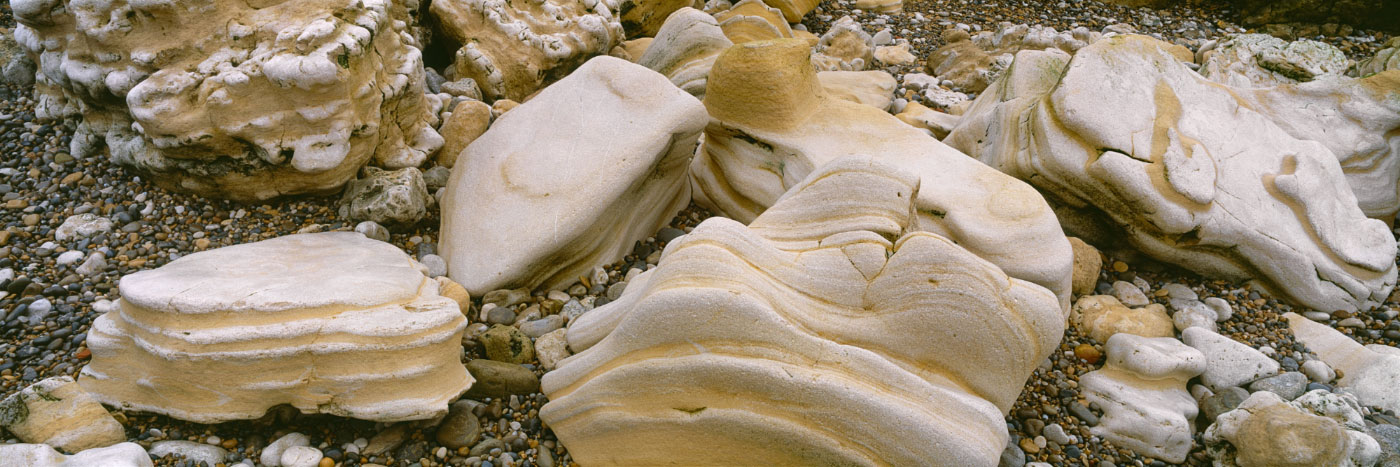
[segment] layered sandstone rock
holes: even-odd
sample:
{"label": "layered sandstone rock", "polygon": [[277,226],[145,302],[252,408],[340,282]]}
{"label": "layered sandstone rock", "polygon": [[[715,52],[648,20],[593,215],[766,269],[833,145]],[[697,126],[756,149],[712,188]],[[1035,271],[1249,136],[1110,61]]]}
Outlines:
{"label": "layered sandstone rock", "polygon": [[474,295],[507,288],[556,288],[568,286],[592,268],[617,261],[633,249],[634,243],[655,233],[690,202],[690,187],[685,173],[706,118],[702,104],[658,73],[623,60],[607,56],[592,59],[578,70],[500,118],[460,156],[442,201],[441,255],[448,261],[450,276]]}
{"label": "layered sandstone rock", "polygon": [[87,340],[93,359],[82,371],[78,382],[101,402],[117,407],[158,413],[200,423],[258,418],[274,405],[289,404],[306,413],[322,413],[384,422],[430,418],[442,414],[474,381],[460,361],[461,335],[467,323],[454,300],[439,295],[439,282],[425,276],[420,265],[394,246],[350,231],[287,236],[187,255],[164,266],[123,277],[119,285],[122,298],[117,309],[95,319]]}
{"label": "layered sandstone rock", "polygon": [[588,1],[556,0],[513,2],[505,0],[442,0],[432,2],[429,11],[446,37],[457,49],[452,67],[456,77],[474,79],[488,100],[507,99],[522,102],[535,91],[566,76],[592,56],[606,54],[624,39],[623,27],[616,16],[617,4],[615,0],[592,0]]}
{"label": "layered sandstone rock", "polygon": [[[1056,296],[1041,286],[1010,277],[947,237],[917,229],[913,213],[923,183],[918,176],[864,156],[838,159],[811,174],[749,225],[713,217],[668,245],[657,268],[633,279],[619,300],[584,314],[568,330],[569,347],[579,351],[543,377],[543,391],[551,398],[540,414],[581,464],[659,465],[667,463],[797,465],[994,465],[1007,439],[1004,418],[1032,370],[1057,346],[1065,321]],[[615,449],[622,442],[647,448]]]}
{"label": "layered sandstone rock", "polygon": [[[1202,78],[1179,61],[1167,44],[1141,36],[1114,36],[1080,50],[1070,62],[1061,54],[1023,51],[999,84],[977,99],[945,142],[1000,170],[1030,182],[1055,203],[1063,225],[1077,236],[1104,239],[1106,228],[1118,228],[1129,242],[1146,254],[1209,276],[1256,281],[1276,294],[1313,308],[1329,310],[1371,309],[1385,299],[1396,281],[1395,242],[1384,222],[1365,218],[1336,158],[1324,144],[1295,138],[1260,108],[1281,109],[1285,99],[1257,106],[1241,105],[1240,93]],[[1121,77],[1118,86],[1101,86],[1104,76]],[[1297,115],[1323,110],[1292,110]]]}
{"label": "layered sandstone rock", "polygon": [[15,7],[18,40],[40,64],[36,79],[37,115],[43,118],[83,117],[70,149],[79,157],[95,154],[105,145],[113,161],[135,168],[168,189],[249,201],[302,193],[325,192],[339,188],[370,160],[392,168],[419,165],[443,142],[432,126],[436,119],[425,102],[422,56],[406,25],[409,15],[404,6],[383,0],[276,2],[215,1],[211,3],[41,0],[21,2]]}
{"label": "layered sandstone rock", "polygon": [[784,18],[782,12],[777,9],[770,7],[760,0],[742,0],[726,10],[712,13],[725,34],[733,43],[737,43],[793,37],[795,33]]}
{"label": "layered sandstone rock", "polygon": [[702,146],[691,168],[697,202],[713,211],[744,223],[754,219],[798,182],[827,163],[842,156],[860,154],[918,175],[923,183],[916,204],[914,228],[944,235],[1015,277],[1041,285],[1056,293],[1068,310],[1073,252],[1048,206],[1035,190],[970,158],[877,108],[829,97],[823,89],[809,60],[810,48],[804,41],[790,39],[737,44],[720,56],[710,74],[705,105],[711,117]]}
{"label": "layered sandstone rock", "polygon": [[667,19],[654,40],[636,62],[641,65],[667,76],[672,83],[694,96],[703,100],[708,73],[719,54],[733,45],[713,16],[689,7],[676,11]]}
{"label": "layered sandstone rock", "polygon": [[123,442],[126,438],[123,428],[102,406],[99,402],[77,385],[71,377],[63,376],[42,380],[0,401],[0,426],[25,442],[46,444],[67,452],[75,453],[92,448],[99,448]]}

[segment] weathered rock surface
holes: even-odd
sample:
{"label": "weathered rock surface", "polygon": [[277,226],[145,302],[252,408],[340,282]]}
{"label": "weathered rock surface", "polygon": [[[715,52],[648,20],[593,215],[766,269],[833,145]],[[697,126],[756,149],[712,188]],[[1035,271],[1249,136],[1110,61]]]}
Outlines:
{"label": "weathered rock surface", "polygon": [[816,48],[816,55],[811,59],[820,71],[863,71],[872,64],[875,45],[872,36],[863,30],[860,24],[849,16],[844,16],[831,25],[829,30],[821,36]]}
{"label": "weathered rock surface", "polygon": [[1346,467],[1375,465],[1381,453],[1379,443],[1365,433],[1365,425],[1361,418],[1360,408],[1350,396],[1331,394],[1324,390],[1316,390],[1288,403],[1272,392],[1262,391],[1253,394],[1235,409],[1220,415],[1202,436],[1206,451],[1214,460],[1214,465],[1226,467],[1265,465],[1274,466],[1335,466]]}
{"label": "weathered rock surface", "polygon": [[515,2],[504,0],[439,0],[431,3],[429,11],[449,41],[458,46],[452,67],[456,78],[472,78],[488,100],[509,99],[520,103],[537,90],[564,77],[591,57],[609,52],[624,39],[623,27],[614,13],[618,5],[615,0],[582,1],[562,0]]}
{"label": "weathered rock surface", "polygon": [[1188,345],[1201,351],[1207,358],[1207,367],[1201,378],[1202,383],[1213,390],[1218,391],[1231,387],[1240,386],[1263,377],[1277,374],[1280,364],[1252,347],[1210,330],[1198,327],[1190,327],[1182,330],[1182,339]]}
{"label": "weathered rock surface", "polygon": [[[1384,222],[1365,218],[1334,157],[1323,144],[1297,139],[1256,106],[1242,104],[1237,92],[1205,80],[1181,63],[1164,43],[1141,36],[1113,36],[1082,49],[1070,61],[1056,53],[1022,52],[1001,83],[979,97],[945,142],[1009,174],[1031,182],[1055,204],[1063,226],[1078,237],[1105,239],[1112,227],[1143,253],[1206,275],[1241,280],[1255,280],[1276,294],[1320,310],[1371,309],[1384,299],[1395,284],[1395,242]],[[1121,86],[1102,87],[1104,76],[1121,77]]]}
{"label": "weathered rock surface", "polygon": [[1206,370],[1205,355],[1170,336],[1152,338],[1120,333],[1108,339],[1105,349],[1108,361],[1103,368],[1083,375],[1079,381],[1085,398],[1103,408],[1104,414],[1099,423],[1090,429],[1092,433],[1140,454],[1175,463],[1183,463],[1191,449],[1195,418],[1198,412],[1196,402],[1187,391],[1186,382]]}
{"label": "weathered rock surface", "polygon": [[798,39],[740,43],[722,54],[711,71],[705,106],[712,118],[705,130],[705,140],[690,169],[697,202],[713,211],[744,223],[754,219],[791,187],[827,163],[845,155],[860,154],[920,176],[921,186],[916,203],[914,228],[946,236],[1015,277],[1041,285],[1056,293],[1066,311],[1069,304],[1072,257],[1070,246],[1044,199],[1030,187],[971,159],[881,110],[827,96],[809,62],[809,45]]}
{"label": "weathered rock surface", "polygon": [[75,453],[88,449],[108,446],[126,441],[124,429],[102,406],[99,402],[77,385],[71,377],[63,376],[42,380],[0,401],[0,426],[24,442],[45,444],[69,452]]}
{"label": "weathered rock surface", "polygon": [[1390,70],[1400,70],[1400,38],[1393,38],[1386,43],[1386,47],[1378,51],[1376,55],[1362,60],[1356,65],[1357,75],[1361,77],[1365,77],[1385,71]]}
{"label": "weathered rock surface", "polygon": [[742,0],[726,10],[712,13],[726,36],[735,44],[747,42],[785,38],[792,38],[794,33],[781,11],[770,7],[760,0]]}
{"label": "weathered rock surface", "polygon": [[[623,60],[607,56],[592,59],[578,70],[500,118],[461,155],[443,199],[439,254],[447,260],[451,277],[475,295],[506,288],[554,288],[568,286],[594,267],[615,262],[631,251],[634,242],[655,233],[689,203],[690,189],[686,174],[696,140],[706,121],[703,105],[659,74]],[[549,138],[537,137],[547,131]]]}
{"label": "weathered rock surface", "polygon": [[382,225],[412,225],[425,217],[434,203],[433,197],[429,192],[421,172],[416,168],[410,167],[393,171],[387,171],[372,167],[366,167],[363,172],[364,176],[348,184],[340,202],[339,215],[354,222],[372,221]]}
{"label": "weathered rock surface", "polygon": [[1074,266],[1072,284],[1072,289],[1075,294],[1082,295],[1089,295],[1095,290],[1103,264],[1102,258],[1098,250],[1077,237],[1069,237],[1074,256]]}
{"label": "weathered rock surface", "polygon": [[458,157],[465,149],[471,143],[488,129],[492,118],[491,107],[480,101],[465,101],[457,104],[450,113],[446,115],[439,130],[444,140],[443,146],[436,157],[436,161],[439,166],[450,168],[454,167]]}
{"label": "weathered rock surface", "polygon": [[822,86],[823,90],[829,97],[867,105],[883,111],[888,111],[894,100],[894,93],[898,86],[894,77],[885,71],[872,70],[870,71],[822,71],[817,73],[817,77]]}
{"label": "weathered rock surface", "polygon": [[622,0],[617,4],[621,23],[628,38],[641,36],[654,37],[659,36],[664,24],[674,12],[687,8],[697,9],[704,7],[704,2],[700,0]]}
{"label": "weathered rock surface", "polygon": [[1400,349],[1376,344],[1363,346],[1340,332],[1326,325],[1314,322],[1296,313],[1286,313],[1285,316],[1295,337],[1332,368],[1340,371],[1343,376],[1337,385],[1353,392],[1362,404],[1400,412],[1400,380]]}
{"label": "weathered rock surface", "polygon": [[937,49],[928,57],[925,67],[928,74],[951,81],[955,89],[964,92],[981,92],[997,79],[1010,64],[1015,53],[1021,50],[1057,50],[1072,54],[1081,48],[1099,39],[1102,35],[1082,27],[1062,34],[1051,27],[1019,25],[1002,22],[996,31],[982,31],[973,36],[964,30],[954,29],[945,30],[943,34],[945,45]]}
{"label": "weathered rock surface", "polygon": [[1301,40],[1290,42],[1265,34],[1243,34],[1224,41],[1203,55],[1204,59],[1200,71],[1201,75],[1213,81],[1235,87],[1262,87],[1305,82],[1327,77],[1338,77],[1345,73],[1349,65],[1346,57],[1340,50],[1325,43],[1309,40]]}
{"label": "weathered rock surface", "polygon": [[694,8],[685,7],[675,11],[666,21],[651,44],[636,62],[641,65],[667,76],[674,85],[703,100],[708,73],[718,55],[733,44],[725,34],[714,17]]}
{"label": "weathered rock surface", "polygon": [[[916,229],[911,215],[921,183],[918,177],[868,157],[839,159],[812,173],[749,225],[714,217],[667,245],[658,267],[633,279],[620,299],[582,315],[568,331],[569,347],[580,351],[543,377],[543,390],[550,398],[540,415],[581,464],[655,465],[664,463],[798,465],[861,464],[994,465],[1007,441],[1004,418],[1031,372],[1059,342],[1065,320],[1055,295],[1039,285],[1010,277],[946,237]],[[665,446],[657,449],[616,449],[623,442],[636,446]]]}
{"label": "weathered rock surface", "polygon": [[135,443],[124,442],[109,447],[89,449],[71,456],[62,454],[49,445],[41,444],[0,444],[0,465],[35,467],[153,467],[154,465],[144,448]]}
{"label": "weathered rock surface", "polygon": [[394,168],[418,165],[443,142],[432,126],[436,121],[424,98],[423,64],[418,45],[406,29],[410,14],[402,4],[380,0],[362,1],[248,2],[219,0],[208,3],[25,1],[16,11],[16,37],[38,63],[36,114],[42,118],[83,117],[71,144],[74,156],[94,154],[105,144],[113,161],[138,169],[164,188],[238,200],[262,200],[282,195],[332,191],[340,187],[374,156],[380,164]]}
{"label": "weathered rock surface", "polygon": [[438,282],[425,276],[417,263],[396,247],[351,231],[293,235],[190,254],[156,269],[128,275],[121,279],[119,308],[96,319],[87,339],[93,359],[82,371],[78,382],[101,402],[118,407],[158,413],[199,423],[258,418],[274,405],[289,404],[306,413],[322,413],[378,421],[418,420],[440,415],[473,381],[459,361],[462,333],[466,323],[456,302],[438,294]]}
{"label": "weathered rock surface", "polygon": [[1151,338],[1166,337],[1174,337],[1172,320],[1160,304],[1151,304],[1137,308],[1130,308],[1122,304],[1117,298],[1107,295],[1093,295],[1079,298],[1072,307],[1070,321],[1072,325],[1086,335],[1101,343],[1107,343],[1113,335],[1122,333]]}

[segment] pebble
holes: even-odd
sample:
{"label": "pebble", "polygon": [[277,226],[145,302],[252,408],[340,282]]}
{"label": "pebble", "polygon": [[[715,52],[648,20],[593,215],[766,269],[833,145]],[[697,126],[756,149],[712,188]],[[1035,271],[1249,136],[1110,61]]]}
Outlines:
{"label": "pebble", "polygon": [[1132,283],[1123,281],[1115,281],[1112,286],[1114,291],[1114,296],[1122,303],[1130,307],[1141,307],[1150,304],[1150,302],[1142,290]]}
{"label": "pebble", "polygon": [[1309,378],[1302,373],[1289,371],[1275,376],[1263,378],[1250,384],[1249,388],[1251,392],[1268,391],[1278,395],[1286,401],[1291,401],[1304,393]]}
{"label": "pebble", "polygon": [[154,442],[148,451],[150,455],[159,458],[169,455],[183,456],[187,460],[195,462],[203,462],[211,466],[222,463],[228,452],[220,447],[190,441],[178,440],[168,440]]}
{"label": "pebble", "polygon": [[322,453],[319,449],[308,446],[291,446],[282,453],[280,460],[282,467],[318,467],[323,457]]}
{"label": "pebble", "polygon": [[1331,381],[1336,375],[1324,361],[1313,359],[1302,363],[1301,368],[1302,372],[1313,382],[1324,383]]}
{"label": "pebble", "polygon": [[282,465],[281,461],[283,453],[291,447],[304,446],[308,446],[310,442],[309,438],[304,434],[296,432],[291,432],[270,443],[264,447],[259,459],[262,464],[268,467],[276,467]]}

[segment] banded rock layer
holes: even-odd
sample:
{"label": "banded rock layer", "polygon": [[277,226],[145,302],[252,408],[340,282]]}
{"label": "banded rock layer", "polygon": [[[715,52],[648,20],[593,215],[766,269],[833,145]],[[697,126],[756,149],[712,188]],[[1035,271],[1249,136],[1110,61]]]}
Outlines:
{"label": "banded rock layer", "polygon": [[121,280],[119,308],[95,319],[87,341],[92,353],[92,362],[81,371],[78,383],[104,403],[121,408],[153,412],[200,423],[259,418],[273,405],[290,404],[305,413],[322,413],[383,422],[429,418],[446,413],[448,406],[474,382],[460,361],[462,333],[467,324],[456,302],[440,295],[438,282],[425,276],[420,265],[397,248],[350,231],[294,235],[191,254],[159,268],[128,275]]}

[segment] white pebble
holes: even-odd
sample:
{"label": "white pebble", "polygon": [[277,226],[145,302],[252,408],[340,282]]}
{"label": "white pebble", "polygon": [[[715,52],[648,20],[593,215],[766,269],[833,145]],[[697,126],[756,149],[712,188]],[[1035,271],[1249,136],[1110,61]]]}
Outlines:
{"label": "white pebble", "polygon": [[322,457],[321,450],[307,446],[294,446],[287,449],[283,452],[280,460],[282,467],[317,467]]}
{"label": "white pebble", "polygon": [[259,459],[263,465],[270,467],[275,467],[283,465],[283,458],[286,451],[293,447],[303,447],[309,445],[309,439],[306,435],[296,432],[292,432],[277,439],[265,447]]}
{"label": "white pebble", "polygon": [[71,250],[60,254],[56,259],[56,263],[59,265],[67,265],[75,263],[84,257],[84,253],[80,251]]}

